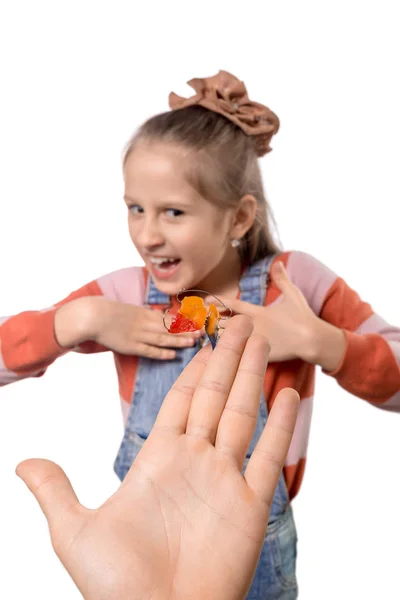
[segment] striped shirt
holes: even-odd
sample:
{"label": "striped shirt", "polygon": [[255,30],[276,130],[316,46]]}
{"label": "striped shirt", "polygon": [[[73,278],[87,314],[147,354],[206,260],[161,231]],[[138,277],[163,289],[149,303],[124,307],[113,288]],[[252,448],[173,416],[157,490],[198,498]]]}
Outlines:
{"label": "striped shirt", "polygon": [[[310,255],[296,251],[279,254],[279,259],[285,264],[290,280],[300,289],[314,313],[319,317],[344,331],[346,339],[346,349],[341,363],[334,372],[324,373],[335,378],[344,389],[358,397],[380,408],[393,411],[400,411],[400,329],[389,325],[340,278],[328,268]],[[109,350],[93,341],[87,341],[72,349],[60,348],[54,333],[54,317],[59,307],[75,299],[88,296],[102,296],[110,300],[142,306],[144,302],[147,272],[142,267],[130,267],[103,276],[83,286],[50,308],[40,311],[27,311],[11,317],[0,318],[0,385],[5,385],[24,378],[41,376],[56,359],[71,350],[83,353],[103,352]],[[315,366],[298,359],[277,363],[272,363],[267,367],[264,388],[269,410],[278,392],[285,387],[293,387],[299,392],[301,400],[296,426],[284,469],[285,478],[291,500],[297,493],[301,484],[305,468],[315,386]],[[135,384],[138,357],[114,353],[114,360],[118,376],[119,394],[124,420],[127,418]],[[270,305],[279,299],[281,292],[273,282],[268,287],[265,304]]]}

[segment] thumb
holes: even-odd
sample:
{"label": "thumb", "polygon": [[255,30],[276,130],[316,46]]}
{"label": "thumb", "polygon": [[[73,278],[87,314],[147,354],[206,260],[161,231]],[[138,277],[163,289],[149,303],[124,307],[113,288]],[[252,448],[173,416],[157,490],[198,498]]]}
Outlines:
{"label": "thumb", "polygon": [[285,293],[287,291],[292,288],[292,283],[289,278],[286,270],[284,265],[282,261],[279,260],[273,264],[271,268],[271,274],[274,281],[277,286],[281,292]]}
{"label": "thumb", "polygon": [[64,471],[56,463],[43,459],[30,459],[22,462],[16,467],[16,473],[24,482],[35,497],[39,504],[50,526],[65,517],[66,513],[70,513],[72,517],[75,509],[82,508],[74,491],[71,484]]}

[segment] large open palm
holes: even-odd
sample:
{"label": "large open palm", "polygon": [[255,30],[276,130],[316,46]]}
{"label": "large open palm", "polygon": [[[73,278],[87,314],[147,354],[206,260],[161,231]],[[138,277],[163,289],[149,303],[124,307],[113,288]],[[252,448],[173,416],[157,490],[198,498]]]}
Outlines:
{"label": "large open palm", "polygon": [[244,598],[251,584],[265,536],[271,502],[291,439],[297,413],[298,395],[292,390],[283,390],[275,402],[266,427],[242,477],[241,473],[247,449],[254,431],[267,360],[268,344],[262,336],[251,335],[253,327],[249,318],[239,316],[232,319],[215,350],[203,349],[186,368],[165,399],[152,431],[118,491],[99,509],[89,510],[80,505],[68,480],[61,468],[50,461],[29,459],[18,466],[17,471],[37,498],[48,520],[53,547],[86,600],[233,599]]}

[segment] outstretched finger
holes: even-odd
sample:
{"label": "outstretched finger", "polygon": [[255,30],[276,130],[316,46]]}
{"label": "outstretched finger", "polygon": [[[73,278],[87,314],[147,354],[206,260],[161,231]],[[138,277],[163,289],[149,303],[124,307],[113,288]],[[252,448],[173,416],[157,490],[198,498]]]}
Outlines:
{"label": "outstretched finger", "polygon": [[270,348],[266,337],[259,335],[252,335],[247,342],[231,391],[219,424],[215,446],[218,451],[229,454],[234,458],[241,471],[247,450],[252,438],[256,425]]}
{"label": "outstretched finger", "polygon": [[158,414],[153,430],[168,432],[175,436],[185,433],[190,409],[194,393],[204,373],[211,351],[211,347],[207,346],[198,352],[186,367],[178,378],[165,398]]}
{"label": "outstretched finger", "polygon": [[249,486],[267,505],[271,506],[274,493],[287,455],[294,431],[299,405],[299,395],[294,389],[286,388],[279,392],[275,400],[263,432],[251,456],[247,467],[244,476]]}
{"label": "outstretched finger", "polygon": [[214,444],[216,437],[217,429],[234,381],[245,346],[253,330],[252,320],[243,316],[237,316],[230,320],[223,335],[217,344],[210,358],[202,376],[196,388],[191,405],[186,431],[187,435],[204,438]]}

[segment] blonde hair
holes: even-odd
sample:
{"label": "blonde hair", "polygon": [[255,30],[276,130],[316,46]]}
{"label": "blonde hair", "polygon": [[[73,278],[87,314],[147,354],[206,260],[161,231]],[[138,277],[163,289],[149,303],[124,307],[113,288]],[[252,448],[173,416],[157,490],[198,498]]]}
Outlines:
{"label": "blonde hair", "polygon": [[186,175],[190,183],[205,199],[222,208],[234,208],[243,196],[250,194],[257,200],[257,210],[255,220],[251,228],[242,239],[239,248],[242,261],[247,264],[251,264],[265,257],[280,251],[278,244],[274,240],[271,229],[271,223],[275,225],[264,191],[254,138],[249,137],[236,125],[223,116],[200,106],[191,106],[182,109],[174,110],[154,116],[145,122],[129,141],[125,150],[123,162],[124,166],[129,155],[139,142],[161,142],[168,143],[187,149],[194,159],[186,162]]}

